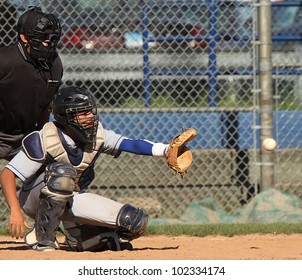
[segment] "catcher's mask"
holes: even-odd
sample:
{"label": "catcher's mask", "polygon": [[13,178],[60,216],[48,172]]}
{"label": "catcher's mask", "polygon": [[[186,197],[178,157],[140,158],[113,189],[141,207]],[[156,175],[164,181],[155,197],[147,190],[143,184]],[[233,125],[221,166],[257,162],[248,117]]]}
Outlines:
{"label": "catcher's mask", "polygon": [[54,118],[59,126],[69,135],[76,140],[83,143],[88,143],[95,144],[99,118],[98,118],[96,101],[89,91],[83,88],[72,86],[66,86],[68,87],[61,88],[54,98],[52,106],[52,110]]}
{"label": "catcher's mask", "polygon": [[30,49],[30,56],[37,65],[43,68],[48,69],[50,68],[55,57],[57,44],[58,44],[61,34],[61,27],[59,21],[55,15],[51,14],[47,14],[43,13],[39,7],[31,7],[30,9],[20,16],[17,25],[17,30],[18,34],[24,34],[28,42]]}

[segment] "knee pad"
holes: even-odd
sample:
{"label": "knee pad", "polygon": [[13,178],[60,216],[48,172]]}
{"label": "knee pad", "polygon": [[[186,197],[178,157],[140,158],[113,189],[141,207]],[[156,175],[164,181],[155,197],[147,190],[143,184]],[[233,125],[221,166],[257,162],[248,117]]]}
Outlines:
{"label": "knee pad", "polygon": [[121,209],[117,217],[117,225],[121,228],[119,232],[120,237],[123,238],[130,240],[137,238],[143,234],[147,225],[148,221],[148,214],[142,209],[136,208],[130,205],[131,204],[125,204]]}
{"label": "knee pad", "polygon": [[73,192],[75,188],[75,180],[77,175],[77,171],[71,164],[59,162],[54,162],[46,167],[45,172],[44,181],[46,186],[40,192],[47,197],[51,197],[55,200],[59,201],[64,200],[62,201],[67,201],[70,196],[72,196]]}
{"label": "knee pad", "polygon": [[69,198],[73,195],[73,191],[75,186],[75,180],[77,173],[75,169],[72,165],[64,163],[55,162],[47,166],[45,170],[45,174],[44,178],[45,186],[41,189],[40,200],[35,219],[35,225],[37,240],[39,246],[46,246],[55,248],[56,233],[60,222],[61,217],[64,211]]}

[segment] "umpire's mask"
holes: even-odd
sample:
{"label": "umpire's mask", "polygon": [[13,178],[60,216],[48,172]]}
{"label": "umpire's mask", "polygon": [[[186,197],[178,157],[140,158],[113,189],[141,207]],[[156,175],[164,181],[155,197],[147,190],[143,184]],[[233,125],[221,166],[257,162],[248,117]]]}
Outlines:
{"label": "umpire's mask", "polygon": [[61,34],[61,27],[58,19],[52,14],[47,14],[43,13],[41,9],[37,7],[34,7],[29,10],[20,16],[17,25],[17,30],[18,34],[24,34],[28,42],[30,49],[30,56],[37,65],[45,69],[49,69],[51,66],[56,55],[56,48],[60,38]]}

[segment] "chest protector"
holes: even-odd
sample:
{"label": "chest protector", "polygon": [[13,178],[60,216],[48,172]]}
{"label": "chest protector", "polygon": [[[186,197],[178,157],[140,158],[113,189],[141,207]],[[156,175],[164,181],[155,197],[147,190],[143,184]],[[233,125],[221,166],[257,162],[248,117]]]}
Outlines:
{"label": "chest protector", "polygon": [[23,141],[23,148],[28,157],[34,160],[45,160],[48,156],[57,162],[61,162],[70,163],[77,170],[76,185],[75,191],[80,191],[79,181],[84,172],[89,168],[92,163],[94,163],[94,159],[98,154],[100,149],[104,142],[104,130],[101,124],[99,123],[97,134],[97,138],[95,146],[92,151],[90,144],[85,144],[84,150],[81,154],[82,158],[77,165],[70,160],[70,156],[68,152],[63,145],[59,135],[58,129],[53,122],[49,122],[44,125],[41,137],[38,132],[34,132],[28,135]]}

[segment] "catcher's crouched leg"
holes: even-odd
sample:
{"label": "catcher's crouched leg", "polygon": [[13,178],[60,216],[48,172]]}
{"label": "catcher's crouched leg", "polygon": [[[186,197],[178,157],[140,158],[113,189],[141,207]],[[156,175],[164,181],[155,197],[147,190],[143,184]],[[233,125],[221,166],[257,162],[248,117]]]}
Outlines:
{"label": "catcher's crouched leg", "polygon": [[110,228],[98,226],[88,225],[81,225],[66,229],[66,233],[73,238],[77,239],[77,244],[73,244],[69,244],[71,248],[75,245],[75,250],[80,252],[84,251],[99,252],[109,250],[115,251],[128,250],[133,250],[132,245],[128,242],[121,242],[116,230]]}
{"label": "catcher's crouched leg", "polygon": [[58,163],[56,162],[46,167],[44,180],[46,186],[41,189],[40,200],[35,220],[35,228],[25,236],[25,242],[33,249],[39,251],[48,251],[60,248],[56,239],[56,233],[60,223],[60,219],[65,209],[68,199],[72,196],[75,185],[76,171],[72,165],[64,163]]}
{"label": "catcher's crouched leg", "polygon": [[[132,250],[133,248],[130,242],[124,242],[120,240],[130,241],[141,236],[144,232],[148,221],[148,214],[142,209],[138,209],[126,203],[120,210],[117,216],[117,228],[111,228],[98,226],[86,225],[80,225],[76,227],[65,228],[68,235],[77,240],[76,249],[78,251],[89,251],[98,252],[108,250],[116,251],[125,250]],[[70,244],[71,248],[75,244]]]}

